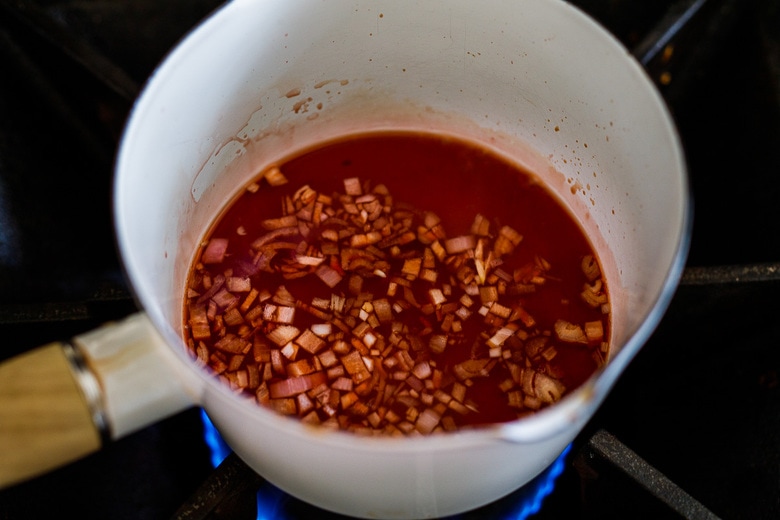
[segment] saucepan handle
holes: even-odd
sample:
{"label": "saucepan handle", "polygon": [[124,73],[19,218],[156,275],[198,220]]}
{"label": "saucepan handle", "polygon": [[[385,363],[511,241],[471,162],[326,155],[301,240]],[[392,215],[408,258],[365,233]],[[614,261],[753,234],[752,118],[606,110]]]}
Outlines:
{"label": "saucepan handle", "polygon": [[101,445],[101,434],[93,419],[89,396],[84,392],[74,369],[74,349],[67,343],[53,343],[25,353],[0,364],[0,465],[0,487],[4,487],[65,464],[98,450]]}
{"label": "saucepan handle", "polygon": [[34,349],[0,364],[0,488],[15,484],[65,465],[100,449],[105,443],[122,437],[194,405],[197,398],[197,384],[187,374],[187,370],[158,334],[144,313],[137,313],[117,322],[109,323],[90,332],[77,336],[70,342],[57,342]]}

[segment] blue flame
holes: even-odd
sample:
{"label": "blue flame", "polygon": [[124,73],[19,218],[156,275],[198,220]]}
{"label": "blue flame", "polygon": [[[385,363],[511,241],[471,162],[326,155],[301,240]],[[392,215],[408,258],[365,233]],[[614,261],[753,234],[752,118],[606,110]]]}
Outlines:
{"label": "blue flame", "polygon": [[508,517],[517,520],[524,520],[540,511],[542,505],[544,500],[553,490],[557,479],[565,469],[566,459],[572,447],[570,443],[548,469],[538,477],[530,484],[523,487],[522,489],[528,489],[532,492],[523,500],[518,502],[518,508]]}
{"label": "blue flame", "polygon": [[208,416],[205,411],[201,408],[201,417],[204,428],[204,440],[210,451],[210,457],[212,466],[215,468],[231,453],[231,449],[226,444]]}
{"label": "blue flame", "polygon": [[283,506],[288,496],[281,490],[270,484],[266,483],[257,492],[257,520],[277,520],[287,518],[287,516],[283,510]]}
{"label": "blue flame", "polygon": [[[470,518],[483,518],[488,515],[509,520],[525,520],[540,511],[546,497],[553,491],[557,478],[565,471],[567,457],[572,448],[571,443],[546,470],[532,481],[513,493],[499,500],[491,511],[483,515],[481,509],[460,515],[452,516],[450,520]],[[291,518],[285,510],[286,505],[296,500],[266,481],[257,491],[257,520],[283,520]],[[230,454],[231,450],[224,441],[205,412],[201,411],[204,428],[204,439],[210,451],[212,464],[215,468]],[[337,516],[321,511],[327,518],[336,518]]]}

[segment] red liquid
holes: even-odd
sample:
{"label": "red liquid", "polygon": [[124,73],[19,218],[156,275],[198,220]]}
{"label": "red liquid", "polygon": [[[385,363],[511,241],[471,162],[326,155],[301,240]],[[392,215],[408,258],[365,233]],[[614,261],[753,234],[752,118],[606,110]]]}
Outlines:
{"label": "red liquid", "polygon": [[[531,398],[522,405],[508,405],[507,393],[522,387],[519,369],[532,369],[559,382],[567,392],[581,385],[606,358],[605,340],[609,337],[609,319],[602,305],[587,305],[580,296],[587,282],[580,263],[585,256],[597,257],[580,227],[552,195],[531,176],[495,154],[471,143],[437,135],[398,132],[360,135],[329,143],[295,156],[279,165],[289,183],[275,188],[262,184],[256,193],[244,192],[221,216],[208,236],[229,239],[228,253],[222,263],[196,266],[189,285],[201,295],[207,290],[199,284],[204,272],[212,278],[225,273],[236,275],[251,273],[252,287],[276,290],[281,284],[300,302],[312,302],[314,298],[330,299],[333,293],[352,298],[348,285],[349,273],[333,289],[313,274],[290,280],[278,273],[252,272],[253,242],[268,232],[259,223],[282,216],[282,201],[306,184],[321,195],[344,194],[344,179],[359,178],[369,188],[383,183],[391,194],[394,208],[407,206],[438,215],[448,238],[469,234],[477,213],[489,219],[492,238],[502,226],[509,226],[523,237],[510,253],[502,255],[499,267],[505,275],[539,264],[540,257],[550,266],[540,274],[532,293],[500,296],[501,305],[521,308],[535,320],[532,326],[514,316],[512,326],[521,329],[520,336],[500,346],[500,357],[489,358],[486,342],[506,321],[489,326],[477,311],[481,303],[478,295],[470,318],[461,320],[462,331],[448,336],[451,341],[441,354],[427,349],[409,351],[415,361],[432,361],[444,375],[421,392],[431,394],[442,385],[450,392],[453,380],[468,386],[466,402],[472,410],[464,414],[446,412],[458,427],[514,420],[550,403]],[[252,351],[228,369],[233,354],[221,352],[213,345],[227,332],[242,333],[251,344],[265,340],[262,319],[240,329],[211,324],[210,338],[202,341],[208,347],[211,367],[234,386],[244,387],[245,379],[228,374],[246,371],[249,364],[258,365]],[[403,323],[427,345],[431,334],[441,333],[441,319],[428,308],[411,308],[393,318]],[[558,319],[578,325],[601,322],[604,337],[582,342],[560,341],[553,326]],[[452,372],[454,366],[473,357],[496,360],[489,376],[460,381]],[[436,265],[437,283],[415,280],[411,287],[417,303],[430,303],[428,290],[455,276],[442,264]],[[370,293],[375,300],[387,296],[389,279],[378,276],[364,276],[361,294]],[[545,348],[554,347],[554,355],[529,357],[527,340],[534,337],[548,337]],[[302,330],[323,320],[296,308],[294,325]],[[348,415],[341,426],[371,427],[363,415],[351,415],[348,408],[334,416]],[[415,415],[396,403],[388,407],[414,425]],[[379,401],[379,384],[361,400],[370,407]],[[372,330],[385,340],[391,336],[391,324],[385,322]],[[402,274],[403,258],[389,259],[389,273]],[[421,255],[425,245],[414,243],[404,247],[407,256]],[[395,384],[380,358],[371,353],[386,379]],[[446,301],[457,301],[465,292],[455,286]],[[318,244],[320,229],[316,229],[306,238],[309,244]],[[300,348],[295,360],[314,357]],[[199,295],[187,301],[207,305]],[[194,352],[199,343],[188,336]],[[285,378],[277,373],[268,384]],[[292,254],[287,250],[273,261]],[[431,406],[419,404],[419,413]],[[507,389],[514,375],[515,388]],[[301,237],[290,237],[283,240],[300,241]],[[246,392],[254,393],[257,388],[247,387]],[[239,306],[243,292],[233,305]],[[320,412],[321,421],[330,416]],[[514,374],[506,362],[514,365]]]}

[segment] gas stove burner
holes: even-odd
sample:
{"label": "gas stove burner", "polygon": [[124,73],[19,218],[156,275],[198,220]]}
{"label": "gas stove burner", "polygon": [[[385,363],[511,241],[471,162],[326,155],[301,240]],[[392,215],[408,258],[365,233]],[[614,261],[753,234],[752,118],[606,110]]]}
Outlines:
{"label": "gas stove burner", "polygon": [[[491,504],[462,514],[446,517],[449,520],[464,520],[484,518],[503,520],[524,520],[539,512],[545,500],[554,490],[556,481],[565,469],[572,447],[570,443],[547,469],[524,486]],[[297,520],[305,518],[340,519],[347,517],[319,509],[293,497],[266,481],[261,480],[256,493],[257,513],[256,520]],[[231,450],[222,438],[206,413],[201,410],[201,417],[204,429],[204,439],[210,450],[212,464],[216,469],[231,454]]]}

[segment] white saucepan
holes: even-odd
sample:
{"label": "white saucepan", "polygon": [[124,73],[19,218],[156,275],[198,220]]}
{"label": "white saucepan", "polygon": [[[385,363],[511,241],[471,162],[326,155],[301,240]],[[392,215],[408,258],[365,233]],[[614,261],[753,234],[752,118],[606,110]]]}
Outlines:
{"label": "white saucepan", "polygon": [[[0,365],[0,486],[18,482],[97,449],[103,437],[118,438],[190,406],[203,406],[231,447],[253,469],[290,494],[329,510],[365,518],[425,518],[455,514],[488,503],[520,487],[545,469],[578,434],[658,323],[675,290],[688,250],[691,214],[684,157],[670,114],[643,70],[611,35],[579,10],[559,0],[348,0],[234,0],[213,14],[183,40],[152,75],[130,116],[116,161],[115,212],[117,238],[126,273],[143,312],[73,339],[69,346],[51,345]],[[485,143],[536,173],[572,211],[596,245],[610,289],[612,310],[611,357],[606,366],[564,400],[530,418],[475,431],[408,439],[370,438],[310,428],[239,398],[190,359],[182,344],[183,297],[188,265],[217,212],[264,166],[295,150],[347,132],[396,127],[440,130]]]}

